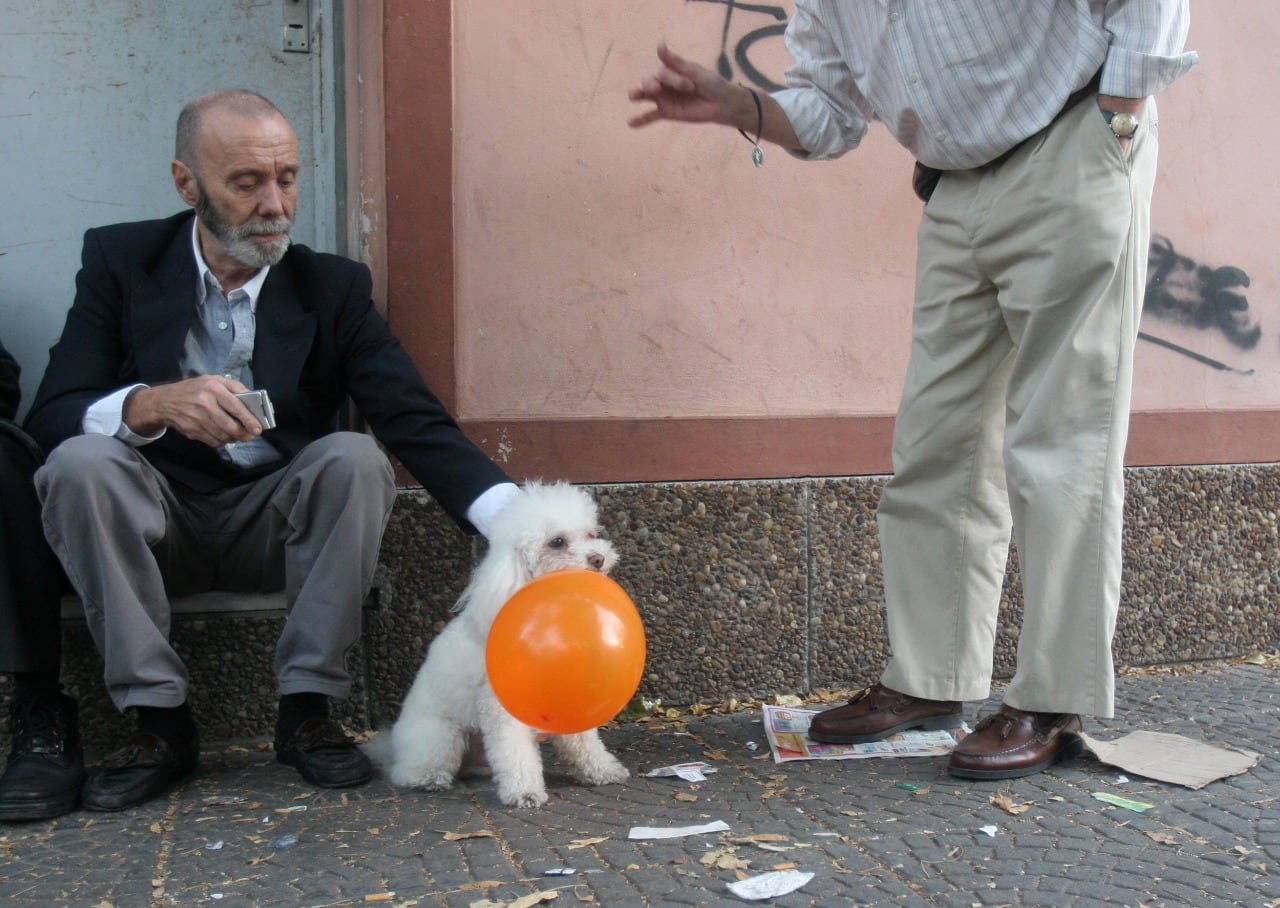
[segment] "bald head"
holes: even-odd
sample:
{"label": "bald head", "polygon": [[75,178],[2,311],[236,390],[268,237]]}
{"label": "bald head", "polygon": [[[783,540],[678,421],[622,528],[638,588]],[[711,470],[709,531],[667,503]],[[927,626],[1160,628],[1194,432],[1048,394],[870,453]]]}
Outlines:
{"label": "bald head", "polygon": [[296,136],[282,113],[263,96],[244,90],[219,90],[191,101],[179,116],[174,162],[170,165],[174,185],[181,198],[196,210],[201,253],[227,292],[241,285],[260,268],[278,263],[289,248],[300,166]]}
{"label": "bald head", "polygon": [[242,89],[221,89],[196,98],[184,106],[178,118],[175,145],[175,158],[195,171],[199,148],[199,136],[207,114],[216,110],[244,118],[285,117],[273,103],[258,93]]}

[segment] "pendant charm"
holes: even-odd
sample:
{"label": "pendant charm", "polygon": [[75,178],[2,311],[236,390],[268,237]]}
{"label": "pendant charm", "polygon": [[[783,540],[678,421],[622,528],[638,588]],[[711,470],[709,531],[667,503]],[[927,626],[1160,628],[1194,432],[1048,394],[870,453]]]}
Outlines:
{"label": "pendant charm", "polygon": [[755,167],[761,167],[764,161],[763,151],[757,144],[752,151],[752,160]]}

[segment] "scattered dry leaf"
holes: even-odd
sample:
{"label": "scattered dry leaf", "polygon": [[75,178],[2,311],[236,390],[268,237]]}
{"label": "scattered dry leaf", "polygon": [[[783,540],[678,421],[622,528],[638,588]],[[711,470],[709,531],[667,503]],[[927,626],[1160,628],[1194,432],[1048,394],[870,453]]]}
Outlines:
{"label": "scattered dry leaf", "polygon": [[1001,792],[991,797],[991,803],[1008,813],[1015,816],[1025,812],[1030,809],[1029,805],[1017,805],[1005,792]]}
{"label": "scattered dry leaf", "polygon": [[574,840],[569,843],[567,849],[576,849],[586,847],[610,840],[608,836],[601,836]]}
{"label": "scattered dry leaf", "polygon": [[705,854],[698,860],[701,864],[710,868],[728,870],[735,870],[744,869],[750,866],[750,861],[736,856],[737,849],[734,845],[713,849]]}
{"label": "scattered dry leaf", "polygon": [[509,908],[529,908],[540,903],[553,900],[558,897],[558,892],[553,890],[548,890],[535,893],[518,898],[509,904]]}
{"label": "scattered dry leaf", "polygon": [[1151,831],[1144,833],[1151,839],[1161,844],[1175,846],[1180,844],[1179,840],[1165,833],[1156,831]]}
{"label": "scattered dry leaf", "polygon": [[477,830],[477,831],[458,833],[460,832],[442,831],[442,836],[444,841],[456,841],[460,840],[487,837],[492,838],[496,838],[496,834],[489,830]]}
{"label": "scattered dry leaf", "polygon": [[474,891],[486,889],[504,885],[501,881],[491,880],[477,881],[458,886],[459,891]]}

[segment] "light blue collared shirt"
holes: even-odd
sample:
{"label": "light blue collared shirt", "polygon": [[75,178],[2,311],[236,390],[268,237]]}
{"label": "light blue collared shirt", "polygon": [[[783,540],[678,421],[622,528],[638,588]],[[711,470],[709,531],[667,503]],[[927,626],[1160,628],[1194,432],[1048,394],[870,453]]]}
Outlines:
{"label": "light blue collared shirt", "polygon": [[[245,284],[227,296],[206,262],[200,248],[197,219],[193,219],[191,246],[197,269],[195,319],[186,339],[181,367],[184,378],[210,374],[223,374],[253,388],[252,359],[256,328],[256,306],[270,266],[263,267]],[[120,389],[92,404],[86,411],[82,424],[83,432],[112,435],[136,447],[156,441],[164,435],[166,429],[153,436],[143,436],[133,432],[123,420],[123,406],[130,392],[147,384],[138,383]],[[254,466],[281,459],[279,453],[264,439],[260,437],[249,442],[228,445],[221,449],[222,455],[241,466]]]}

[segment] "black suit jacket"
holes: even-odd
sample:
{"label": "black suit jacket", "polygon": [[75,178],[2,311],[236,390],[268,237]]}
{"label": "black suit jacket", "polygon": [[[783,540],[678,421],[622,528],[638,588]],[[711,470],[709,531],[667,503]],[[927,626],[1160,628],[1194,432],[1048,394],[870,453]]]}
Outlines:
{"label": "black suit jacket", "polygon": [[0,419],[14,420],[20,401],[20,366],[0,342]]}
{"label": "black suit jacket", "polygon": [[[289,459],[307,444],[336,428],[339,413],[349,396],[378,438],[466,530],[465,509],[485,490],[510,478],[466,437],[437,398],[428,390],[411,360],[371,304],[371,275],[363,264],[294,244],[267,276],[257,303],[253,372],[256,385],[270,393],[278,425],[263,436]],[[47,451],[79,432],[89,405],[123,386],[135,383],[152,385],[181,380],[180,365],[184,342],[195,315],[197,271],[191,248],[192,211],[168,218],[87,230],[74,300],[25,424]],[[216,450],[172,432],[139,449],[165,476],[204,493],[258,478],[274,467],[243,469],[223,460]]]}

